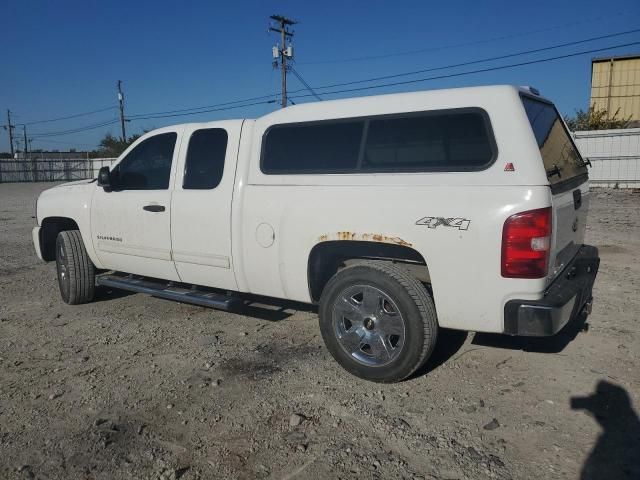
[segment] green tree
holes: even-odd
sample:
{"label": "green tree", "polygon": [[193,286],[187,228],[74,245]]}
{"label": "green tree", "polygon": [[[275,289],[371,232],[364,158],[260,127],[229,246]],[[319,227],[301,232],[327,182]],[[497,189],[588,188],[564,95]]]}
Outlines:
{"label": "green tree", "polygon": [[627,118],[619,118],[620,108],[612,115],[605,109],[598,109],[593,105],[586,111],[581,109],[576,111],[575,116],[565,116],[565,121],[571,131],[597,130],[626,128],[629,124],[631,120],[631,115]]}
{"label": "green tree", "polygon": [[147,132],[145,130],[140,134],[135,134],[129,137],[124,141],[110,133],[107,133],[99,143],[99,148],[94,152],[96,156],[105,157],[117,157],[143,134]]}

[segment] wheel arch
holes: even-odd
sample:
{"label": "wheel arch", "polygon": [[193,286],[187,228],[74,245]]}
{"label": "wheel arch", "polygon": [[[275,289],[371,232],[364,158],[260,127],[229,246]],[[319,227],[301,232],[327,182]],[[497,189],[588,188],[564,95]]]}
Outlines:
{"label": "wheel arch", "polygon": [[46,261],[55,261],[55,249],[56,239],[59,233],[63,231],[74,230],[79,230],[79,225],[75,220],[69,217],[55,216],[51,216],[43,219],[41,225],[39,236],[40,247],[43,259]]}
{"label": "wheel arch", "polygon": [[431,277],[427,263],[422,254],[410,246],[397,244],[372,241],[346,240],[328,240],[316,244],[311,250],[308,257],[307,277],[310,297],[313,302],[318,302],[327,283],[332,276],[341,269],[353,262],[366,259],[387,261],[400,264],[421,282],[431,284]]}

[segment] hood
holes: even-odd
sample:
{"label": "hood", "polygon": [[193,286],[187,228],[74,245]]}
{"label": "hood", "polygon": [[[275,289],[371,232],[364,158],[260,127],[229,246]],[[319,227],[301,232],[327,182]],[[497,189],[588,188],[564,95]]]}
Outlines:
{"label": "hood", "polygon": [[69,182],[51,187],[41,192],[36,202],[36,214],[38,225],[42,225],[43,219],[50,217],[63,217],[71,219],[79,225],[88,213],[88,208],[91,202],[93,192],[95,191],[96,187],[93,179],[86,179],[84,180]]}
{"label": "hood", "polygon": [[96,179],[82,179],[84,180],[79,180],[60,184],[53,187],[51,188],[66,187],[77,185],[87,184],[96,181]]}

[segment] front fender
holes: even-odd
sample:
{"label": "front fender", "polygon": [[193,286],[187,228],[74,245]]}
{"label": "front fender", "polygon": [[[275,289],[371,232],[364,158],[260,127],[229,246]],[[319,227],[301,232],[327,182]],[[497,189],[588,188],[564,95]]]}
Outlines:
{"label": "front fender", "polygon": [[91,237],[90,210],[92,197],[98,185],[92,180],[84,180],[82,181],[66,183],[46,190],[41,193],[37,201],[37,225],[42,226],[45,219],[55,217],[71,219],[78,225],[87,253],[94,264],[98,268],[103,268],[96,255]]}

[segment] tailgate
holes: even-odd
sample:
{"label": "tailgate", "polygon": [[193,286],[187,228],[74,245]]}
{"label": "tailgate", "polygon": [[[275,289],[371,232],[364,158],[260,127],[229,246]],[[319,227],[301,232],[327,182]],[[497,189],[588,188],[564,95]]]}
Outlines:
{"label": "tailgate", "polygon": [[571,260],[584,242],[589,201],[587,165],[582,158],[561,117],[552,103],[542,99],[522,94],[522,101],[540,152],[540,159],[546,172],[552,194],[553,220],[553,237],[552,241],[549,274],[549,280],[553,279]]}
{"label": "tailgate", "polygon": [[566,265],[570,262],[584,243],[589,200],[588,182],[585,182],[575,188],[554,194],[552,198],[553,214],[553,228],[554,236],[550,261],[550,280],[563,270]]}

